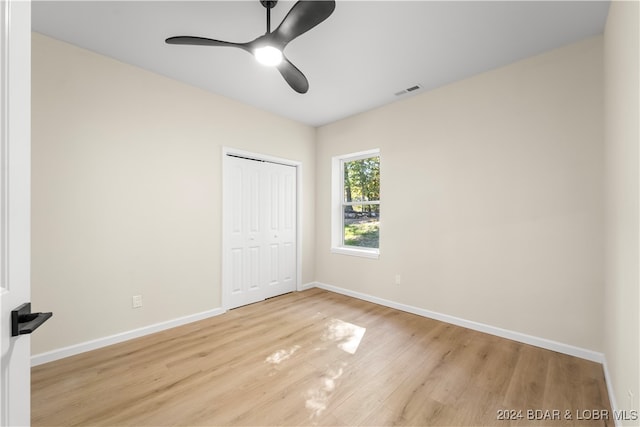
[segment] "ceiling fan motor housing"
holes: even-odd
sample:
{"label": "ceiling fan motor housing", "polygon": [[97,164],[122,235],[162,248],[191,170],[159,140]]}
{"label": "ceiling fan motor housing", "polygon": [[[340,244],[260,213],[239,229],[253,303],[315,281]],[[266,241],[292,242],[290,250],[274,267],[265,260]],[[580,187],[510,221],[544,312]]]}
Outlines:
{"label": "ceiling fan motor housing", "polygon": [[277,3],[277,0],[260,0],[260,2],[265,8],[270,9],[274,7]]}

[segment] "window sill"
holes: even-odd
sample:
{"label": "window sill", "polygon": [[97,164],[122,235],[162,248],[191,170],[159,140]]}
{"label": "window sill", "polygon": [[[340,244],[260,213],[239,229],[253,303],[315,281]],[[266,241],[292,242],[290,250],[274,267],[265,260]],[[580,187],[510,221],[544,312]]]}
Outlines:
{"label": "window sill", "polygon": [[331,250],[332,253],[361,257],[373,259],[379,259],[379,249],[370,249],[350,247],[332,247]]}

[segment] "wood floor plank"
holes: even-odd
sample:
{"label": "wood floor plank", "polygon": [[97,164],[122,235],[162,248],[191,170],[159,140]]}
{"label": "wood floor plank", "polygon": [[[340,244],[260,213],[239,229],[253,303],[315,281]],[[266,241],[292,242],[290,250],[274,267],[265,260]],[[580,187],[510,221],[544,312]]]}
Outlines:
{"label": "wood floor plank", "polygon": [[[220,316],[32,368],[32,425],[37,426],[107,425],[111,426],[220,425],[249,426],[270,425],[454,425],[458,426],[565,425],[612,426],[613,420],[576,420],[582,410],[611,410],[601,365],[318,289],[281,296],[230,311]],[[549,421],[539,417],[535,411],[568,410],[572,417]],[[525,416],[500,419],[501,411]]]}

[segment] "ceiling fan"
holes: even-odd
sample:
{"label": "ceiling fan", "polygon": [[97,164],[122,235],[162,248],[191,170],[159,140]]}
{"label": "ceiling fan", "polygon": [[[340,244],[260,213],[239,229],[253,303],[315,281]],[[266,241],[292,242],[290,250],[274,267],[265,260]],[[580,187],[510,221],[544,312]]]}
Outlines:
{"label": "ceiling fan", "polygon": [[307,92],[309,87],[308,81],[304,74],[285,57],[283,51],[287,44],[297,37],[306,32],[325,20],[333,13],[335,6],[335,0],[307,1],[301,0],[294,4],[279,26],[271,33],[271,26],[270,11],[277,4],[277,0],[259,0],[266,9],[267,17],[267,32],[253,40],[245,43],[239,43],[216,40],[208,38],[193,36],[177,36],[168,38],[164,41],[169,44],[232,47],[243,49],[253,55],[262,64],[276,67],[287,83],[297,92],[303,94]]}

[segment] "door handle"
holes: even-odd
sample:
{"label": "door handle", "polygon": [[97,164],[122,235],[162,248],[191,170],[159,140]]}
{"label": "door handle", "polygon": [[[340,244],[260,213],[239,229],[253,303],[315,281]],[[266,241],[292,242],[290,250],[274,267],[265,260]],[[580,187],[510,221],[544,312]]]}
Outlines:
{"label": "door handle", "polygon": [[38,313],[31,313],[31,302],[27,303],[23,304],[11,312],[12,322],[12,337],[26,334],[30,334],[38,328],[54,314],[52,312]]}

